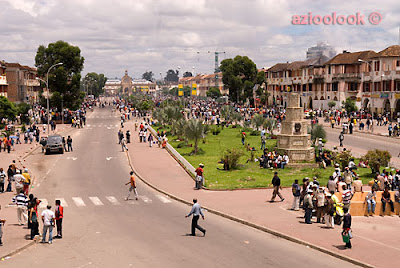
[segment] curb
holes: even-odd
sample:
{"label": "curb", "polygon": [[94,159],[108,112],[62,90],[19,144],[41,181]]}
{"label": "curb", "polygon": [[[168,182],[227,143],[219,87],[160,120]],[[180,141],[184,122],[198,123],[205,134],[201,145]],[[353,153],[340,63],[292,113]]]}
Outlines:
{"label": "curb", "polygon": [[13,256],[22,251],[35,244],[37,242],[33,241],[30,241],[29,243],[15,250],[10,253],[0,257],[0,260],[5,261],[7,257],[9,257]]}
{"label": "curb", "polygon": [[[302,240],[282,233],[266,227],[255,224],[245,220],[219,211],[208,207],[202,207],[210,212],[214,214],[225,218],[259,230],[298,244],[303,245],[331,256],[342,260],[358,266],[367,268],[371,268],[376,267],[369,264],[363,262],[340,254],[327,249]],[[134,168],[128,151],[126,153],[128,159],[129,165],[138,178],[148,186],[153,189],[168,196],[173,199],[184,204],[191,206],[193,203],[186,200],[171,194],[155,186],[143,178]]]}

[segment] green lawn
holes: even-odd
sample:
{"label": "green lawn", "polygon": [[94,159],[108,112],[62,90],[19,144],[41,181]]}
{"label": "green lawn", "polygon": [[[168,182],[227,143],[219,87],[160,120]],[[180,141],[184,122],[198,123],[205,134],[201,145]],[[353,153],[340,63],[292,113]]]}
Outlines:
{"label": "green lawn", "polygon": [[[224,128],[219,135],[208,134],[205,143],[200,142],[199,146],[204,152],[204,154],[196,155],[189,155],[194,147],[189,147],[177,148],[177,145],[182,142],[176,140],[176,137],[169,137],[170,144],[196,168],[200,162],[205,165],[204,170],[205,186],[211,189],[232,189],[255,188],[269,187],[273,176],[274,171],[278,171],[282,182],[282,186],[290,186],[296,178],[301,182],[304,177],[312,177],[317,174],[322,185],[326,185],[329,177],[333,172],[333,168],[321,169],[304,168],[304,169],[293,168],[277,169],[266,169],[260,168],[258,162],[245,162],[250,158],[250,154],[241,143],[240,127],[236,129],[230,128]],[[218,163],[224,150],[230,148],[241,148],[243,155],[240,160],[240,165],[238,169],[227,171],[222,170],[224,165]],[[260,136],[250,136],[247,131],[246,143],[256,148],[255,157],[260,157],[262,153],[259,146],[261,145]],[[368,183],[371,178],[371,173],[370,169],[359,169],[358,172],[364,183]],[[276,146],[276,140],[267,139],[266,146],[271,149]]]}

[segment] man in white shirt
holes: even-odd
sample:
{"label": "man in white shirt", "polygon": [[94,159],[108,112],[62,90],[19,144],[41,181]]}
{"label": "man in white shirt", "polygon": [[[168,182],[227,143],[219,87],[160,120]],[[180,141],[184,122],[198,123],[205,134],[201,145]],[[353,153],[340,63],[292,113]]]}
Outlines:
{"label": "man in white shirt", "polygon": [[43,211],[41,215],[44,226],[43,227],[43,237],[41,243],[46,243],[46,240],[47,230],[49,230],[49,238],[48,243],[51,244],[52,244],[53,237],[52,233],[54,224],[55,214],[52,210],[51,212],[51,205],[47,205],[47,209]]}
{"label": "man in white shirt", "polygon": [[25,178],[21,173],[21,171],[17,169],[16,172],[16,173],[13,177],[13,178],[15,182],[15,186],[17,194],[23,191],[24,184],[25,180]]}

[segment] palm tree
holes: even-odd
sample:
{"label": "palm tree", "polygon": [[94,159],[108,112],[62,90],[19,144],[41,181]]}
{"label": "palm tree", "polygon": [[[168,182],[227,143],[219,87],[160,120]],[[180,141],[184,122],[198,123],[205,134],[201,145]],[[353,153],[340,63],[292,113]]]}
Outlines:
{"label": "palm tree", "polygon": [[233,118],[231,118],[234,112],[234,108],[232,106],[228,105],[224,105],[221,109],[220,113],[222,117],[223,117],[225,121],[229,121]]}
{"label": "palm tree", "polygon": [[276,129],[277,125],[277,123],[275,119],[266,119],[263,124],[263,127],[271,134],[269,135],[273,135],[273,130]]}
{"label": "palm tree", "polygon": [[254,125],[255,125],[258,132],[259,127],[262,126],[265,120],[264,116],[261,114],[255,114],[252,119],[253,126]]}
{"label": "palm tree", "polygon": [[234,112],[232,116],[232,119],[235,124],[236,126],[237,124],[237,123],[243,120],[243,116],[238,112]]}
{"label": "palm tree", "polygon": [[313,144],[315,144],[317,139],[322,138],[320,139],[325,139],[326,137],[326,132],[322,125],[318,124],[317,124],[313,126],[310,131],[311,137],[311,141],[312,139]]}
{"label": "palm tree", "polygon": [[180,120],[173,121],[171,126],[171,130],[172,134],[177,136],[178,139],[181,139],[184,134],[186,126],[186,121],[184,119],[180,119]]}
{"label": "palm tree", "polygon": [[187,121],[187,122],[185,130],[185,135],[188,140],[193,140],[194,142],[194,154],[197,154],[198,150],[198,142],[205,137],[205,132],[204,134],[205,129],[204,126],[200,120],[191,119]]}

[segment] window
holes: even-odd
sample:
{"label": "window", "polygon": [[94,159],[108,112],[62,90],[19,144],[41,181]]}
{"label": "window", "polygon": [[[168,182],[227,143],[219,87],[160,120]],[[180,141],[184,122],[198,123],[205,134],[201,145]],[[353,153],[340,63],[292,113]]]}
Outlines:
{"label": "window", "polygon": [[370,92],[370,83],[366,82],[367,83],[363,83],[363,92]]}
{"label": "window", "polygon": [[356,83],[349,83],[348,85],[348,89],[349,91],[353,91],[353,92],[358,90],[358,84]]}
{"label": "window", "polygon": [[391,91],[391,81],[383,81],[383,91]]}
{"label": "window", "polygon": [[306,90],[306,84],[303,84],[302,87],[302,91],[305,92]]}
{"label": "window", "polygon": [[312,84],[308,84],[308,91],[310,91],[311,93],[312,89]]}
{"label": "window", "polygon": [[338,90],[338,82],[334,82],[336,83],[332,83],[332,91],[337,92]]}
{"label": "window", "polygon": [[331,91],[331,85],[332,84],[328,83],[326,85],[326,91]]}
{"label": "window", "polygon": [[400,60],[396,60],[396,67],[400,67]]}
{"label": "window", "polygon": [[396,81],[396,91],[400,91],[400,81]]}
{"label": "window", "polygon": [[331,74],[331,66],[329,66],[328,69],[328,74]]}
{"label": "window", "polygon": [[374,63],[374,67],[375,71],[379,71],[380,69],[380,62],[378,61]]}
{"label": "window", "polygon": [[381,83],[379,82],[374,82],[374,91],[381,91]]}

